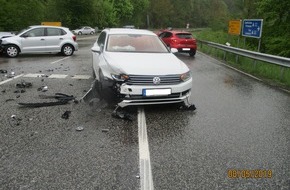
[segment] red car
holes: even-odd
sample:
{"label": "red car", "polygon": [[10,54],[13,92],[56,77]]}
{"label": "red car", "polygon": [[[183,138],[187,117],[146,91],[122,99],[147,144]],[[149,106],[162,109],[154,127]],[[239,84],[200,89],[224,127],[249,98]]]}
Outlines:
{"label": "red car", "polygon": [[177,52],[182,52],[189,53],[190,56],[195,56],[197,47],[196,40],[197,39],[194,39],[191,33],[183,31],[173,31],[165,30],[158,34],[158,35],[168,47],[173,48],[175,48],[179,51]]}

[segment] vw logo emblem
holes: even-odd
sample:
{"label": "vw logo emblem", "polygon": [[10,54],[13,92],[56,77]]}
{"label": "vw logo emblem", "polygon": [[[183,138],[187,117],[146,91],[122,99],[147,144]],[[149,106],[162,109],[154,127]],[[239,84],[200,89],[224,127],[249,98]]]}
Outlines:
{"label": "vw logo emblem", "polygon": [[160,84],[161,80],[159,77],[154,77],[153,80],[153,82],[155,85]]}

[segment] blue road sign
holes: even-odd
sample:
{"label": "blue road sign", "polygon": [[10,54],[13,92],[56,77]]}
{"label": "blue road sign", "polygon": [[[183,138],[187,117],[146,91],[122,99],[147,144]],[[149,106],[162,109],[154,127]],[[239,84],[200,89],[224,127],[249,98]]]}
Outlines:
{"label": "blue road sign", "polygon": [[262,33],[262,29],[263,19],[244,19],[243,22],[242,36],[257,38],[261,38]]}

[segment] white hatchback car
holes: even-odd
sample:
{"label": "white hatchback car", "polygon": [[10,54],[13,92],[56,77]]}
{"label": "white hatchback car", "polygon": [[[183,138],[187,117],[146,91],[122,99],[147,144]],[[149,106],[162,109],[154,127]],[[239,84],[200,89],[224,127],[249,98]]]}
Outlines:
{"label": "white hatchback car", "polygon": [[73,33],[79,35],[89,34],[93,35],[95,33],[95,29],[94,29],[90,27],[87,26],[83,27],[79,29],[73,30]]}
{"label": "white hatchback car", "polygon": [[76,41],[76,36],[67,28],[63,27],[47,26],[42,25],[38,26],[31,26],[26,29],[22,30],[19,34],[11,37],[0,39],[0,45],[4,52],[8,57],[17,57],[19,53],[57,53],[61,52],[64,56],[69,56],[73,55],[74,51],[78,51],[78,45]]}
{"label": "white hatchback car", "polygon": [[93,69],[96,79],[97,87],[98,91],[101,95],[105,87],[109,87],[113,89],[121,99],[121,102],[117,104],[121,107],[132,105],[166,104],[183,102],[189,107],[189,98],[191,93],[192,83],[192,77],[189,68],[170,51],[163,42],[159,39],[157,35],[150,31],[135,29],[106,29],[101,32],[99,37],[91,49],[93,56]]}

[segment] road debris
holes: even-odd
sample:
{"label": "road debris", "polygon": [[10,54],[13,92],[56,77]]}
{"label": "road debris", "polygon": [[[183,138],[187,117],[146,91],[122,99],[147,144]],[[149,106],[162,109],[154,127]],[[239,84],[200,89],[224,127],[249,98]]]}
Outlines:
{"label": "road debris", "polygon": [[72,96],[74,95],[69,95],[61,93],[56,93],[53,95],[39,95],[40,98],[45,99],[50,98],[54,98],[58,100],[62,100],[66,101],[75,100],[76,97]]}
{"label": "road debris", "polygon": [[71,113],[71,111],[66,111],[62,114],[61,118],[65,119],[69,119],[69,117]]}
{"label": "road debris", "polygon": [[32,86],[32,83],[31,82],[21,81],[21,82],[16,84],[16,87],[19,88],[28,88]]}
{"label": "road debris", "polygon": [[3,74],[7,73],[7,70],[2,70],[1,68],[0,73]]}
{"label": "road debris", "polygon": [[68,101],[58,101],[54,102],[49,102],[33,103],[19,103],[17,104],[23,107],[29,107],[33,108],[44,107],[53,106],[60,105],[64,105],[68,103]]}
{"label": "road debris", "polygon": [[20,106],[25,107],[30,107],[34,108],[39,107],[46,107],[51,106],[62,105],[66,104],[70,101],[76,100],[74,99],[76,98],[72,95],[69,95],[61,93],[55,93],[55,95],[39,95],[39,97],[45,99],[50,98],[54,98],[58,100],[59,101],[50,102],[32,103],[18,103]]}
{"label": "road debris", "polygon": [[191,105],[182,105],[177,109],[181,110],[185,110],[194,111],[196,110],[196,106],[193,104],[189,104]]}
{"label": "road debris", "polygon": [[11,78],[15,77],[15,72],[11,72],[10,74],[4,76],[8,77],[6,78]]}
{"label": "road debris", "polygon": [[133,121],[133,119],[131,115],[127,112],[124,110],[120,110],[122,111],[117,110],[118,108],[118,107],[113,111],[112,116],[112,117],[120,119],[128,120],[129,121]]}
{"label": "road debris", "polygon": [[48,91],[48,86],[42,86],[40,87],[36,90],[44,92]]}
{"label": "road debris", "polygon": [[84,129],[84,127],[82,126],[78,126],[76,129],[76,131],[83,131]]}
{"label": "road debris", "polygon": [[104,133],[109,132],[109,129],[102,129],[102,133],[103,131]]}

